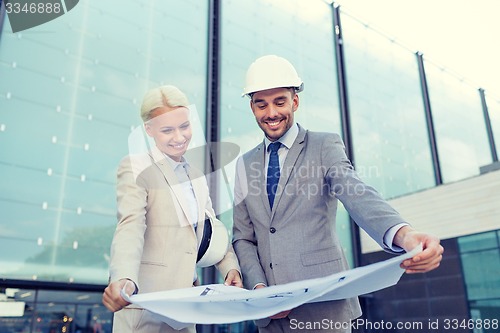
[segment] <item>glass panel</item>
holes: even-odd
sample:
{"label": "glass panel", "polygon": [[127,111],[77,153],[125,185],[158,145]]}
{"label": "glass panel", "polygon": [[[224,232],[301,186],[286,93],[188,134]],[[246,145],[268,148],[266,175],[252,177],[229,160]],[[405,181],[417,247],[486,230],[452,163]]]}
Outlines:
{"label": "glass panel", "polygon": [[425,67],[432,113],[442,174],[443,182],[447,183],[478,175],[480,166],[490,164],[492,160],[479,93],[477,89],[466,84],[448,72],[427,61]]}
{"label": "glass panel", "polygon": [[[132,129],[140,125],[139,109],[143,94],[151,87],[163,84],[174,84],[184,91],[200,113],[196,117],[205,125],[205,114],[208,1],[188,0],[182,1],[168,0],[157,2],[124,0],[100,1],[80,1],[71,12],[45,24],[19,33],[12,33],[9,22],[5,22],[0,40],[0,175],[0,278],[106,284],[107,278],[109,247],[116,223],[115,190],[116,168],[121,158],[128,153],[127,141]],[[60,315],[57,320],[57,329],[63,326]],[[47,307],[44,311],[55,312]]]}
{"label": "glass panel", "polygon": [[[497,316],[500,308],[500,282],[498,279],[500,272],[500,230],[490,232],[466,236],[458,238],[458,242],[469,303],[471,318],[486,324],[481,332],[500,332],[500,328]],[[491,320],[496,320],[495,327],[492,326]]]}
{"label": "glass panel", "polygon": [[460,249],[460,253],[489,249],[496,248],[499,246],[496,232],[487,232],[489,233],[484,233],[467,236],[458,238],[458,242]]}
{"label": "glass panel", "polygon": [[356,20],[347,14],[342,13],[341,18],[345,51],[347,78],[353,137],[354,161],[361,177],[376,188],[386,199],[414,192],[434,186],[434,177],[427,130],[420,85],[417,60],[415,54]]}
{"label": "glass panel", "polygon": [[298,123],[311,130],[335,132],[340,131],[336,77],[331,8],[322,1],[316,0],[305,3],[300,2],[291,7],[288,1],[282,0],[270,2],[263,0],[244,2],[233,0],[225,0],[222,5],[222,46],[221,113],[221,138],[240,144],[244,153],[252,148],[262,140],[262,133],[256,125],[249,126],[255,122],[249,106],[248,99],[241,97],[247,68],[257,57],[267,54],[275,54],[287,58],[294,66],[305,84],[305,90],[300,95],[300,107],[295,116]]}
{"label": "glass panel", "polygon": [[74,320],[74,325],[75,333],[81,332],[104,333],[112,333],[112,315],[103,305],[99,303],[95,303],[94,305],[78,305],[77,307],[76,314]]}
{"label": "glass panel", "polygon": [[469,300],[476,300],[500,298],[500,281],[497,276],[500,276],[500,252],[498,248],[497,249],[478,252],[467,253],[461,255],[464,274],[468,297]]}
{"label": "glass panel", "polygon": [[111,333],[112,318],[113,314],[104,307],[101,302],[102,292],[38,290],[5,288],[0,288],[0,297],[6,298],[6,302],[10,303],[12,308],[24,303],[24,307],[19,308],[24,310],[14,315],[8,316],[3,316],[0,312],[0,329],[1,333],[34,332],[52,333],[57,332],[76,333],[80,332]]}
{"label": "glass panel", "polygon": [[30,332],[30,328],[32,324],[33,320],[32,320],[34,308],[34,303],[36,291],[32,290],[12,288],[4,288],[0,287],[0,296],[4,301],[0,300],[0,308],[7,312],[3,313],[0,310],[0,331],[3,333],[7,333]]}
{"label": "glass panel", "polygon": [[58,304],[51,302],[50,303],[38,302],[35,313],[35,323],[33,331],[36,332],[45,332],[49,333],[56,332],[75,332],[72,328],[75,312],[75,306],[72,304]]}
{"label": "glass panel", "polygon": [[474,330],[474,333],[500,333],[500,320],[499,316],[500,310],[500,299],[495,300],[474,301],[470,302],[470,308],[471,318],[473,318],[477,324],[483,324],[478,329]]}

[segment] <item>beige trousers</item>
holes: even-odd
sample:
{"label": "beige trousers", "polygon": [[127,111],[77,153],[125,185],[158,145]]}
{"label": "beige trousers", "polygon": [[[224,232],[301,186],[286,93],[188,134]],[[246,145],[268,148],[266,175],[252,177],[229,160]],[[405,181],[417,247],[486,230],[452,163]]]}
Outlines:
{"label": "beige trousers", "polygon": [[155,318],[153,313],[141,309],[133,308],[125,308],[115,313],[113,323],[113,333],[196,333],[195,324],[181,330],[176,330],[165,323]]}

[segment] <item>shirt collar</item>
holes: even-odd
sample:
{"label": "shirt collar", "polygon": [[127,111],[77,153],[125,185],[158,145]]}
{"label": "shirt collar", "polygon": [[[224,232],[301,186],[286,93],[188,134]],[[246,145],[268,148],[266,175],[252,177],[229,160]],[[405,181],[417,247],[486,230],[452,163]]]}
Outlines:
{"label": "shirt collar", "polygon": [[189,166],[189,165],[185,159],[184,156],[182,156],[180,162],[178,162],[174,160],[166,154],[164,152],[163,154],[171,167],[174,170],[180,166],[182,166],[186,168],[186,170]]}
{"label": "shirt collar", "polygon": [[[290,129],[281,137],[276,141],[279,142],[283,145],[289,149],[290,149],[298,135],[299,131],[298,125],[294,122]],[[266,136],[264,139],[265,146],[267,151],[268,146],[272,143]]]}

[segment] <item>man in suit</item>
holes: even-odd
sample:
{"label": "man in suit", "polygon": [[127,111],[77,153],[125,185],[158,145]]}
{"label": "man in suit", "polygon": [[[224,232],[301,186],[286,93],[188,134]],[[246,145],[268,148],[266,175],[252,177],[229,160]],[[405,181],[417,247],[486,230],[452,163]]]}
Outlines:
{"label": "man in suit", "polygon": [[[253,289],[300,280],[321,277],[349,269],[335,230],[335,219],[338,199],[342,202],[352,218],[386,251],[394,252],[409,251],[422,242],[424,251],[401,264],[407,273],[426,272],[439,266],[442,257],[443,249],[438,238],[415,230],[371,187],[360,180],[346,156],[342,140],[337,134],[312,132],[303,128],[293,120],[299,105],[299,93],[304,87],[293,66],[286,59],[272,55],[258,58],[248,69],[244,94],[250,96],[250,106],[258,124],[265,135],[263,142],[242,156],[238,162],[236,175],[233,238],[233,246],[242,268],[244,287]],[[338,322],[327,330],[318,328],[318,332],[350,332],[349,322],[362,314],[358,300],[354,299],[308,304],[256,321],[260,332],[291,332],[298,323],[320,324],[325,320]]]}
{"label": "man in suit", "polygon": [[[111,246],[110,273],[110,282],[103,295],[103,302],[107,308],[114,312],[113,333],[135,333],[196,332],[194,325],[178,331],[158,320],[149,312],[127,302],[119,295],[123,287],[129,295],[136,292],[144,293],[191,287],[198,283],[196,268],[198,253],[207,216],[215,216],[210,198],[206,180],[202,172],[191,167],[183,156],[186,151],[192,136],[187,97],[175,86],[162,86],[149,91],[144,98],[141,113],[147,134],[154,139],[155,144],[148,153],[126,156],[120,163],[117,175],[117,196],[118,222]],[[230,245],[227,253],[214,261],[226,284],[242,287],[237,259]]]}

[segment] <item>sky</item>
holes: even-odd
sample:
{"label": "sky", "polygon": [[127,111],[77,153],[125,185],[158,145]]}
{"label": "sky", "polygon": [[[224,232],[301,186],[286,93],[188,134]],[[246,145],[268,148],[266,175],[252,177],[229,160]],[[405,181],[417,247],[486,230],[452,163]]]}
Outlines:
{"label": "sky", "polygon": [[424,58],[445,67],[474,86],[483,88],[496,99],[500,101],[500,0],[353,0],[336,0],[337,4],[341,5],[342,9],[357,18],[414,50],[418,50],[424,54]]}

